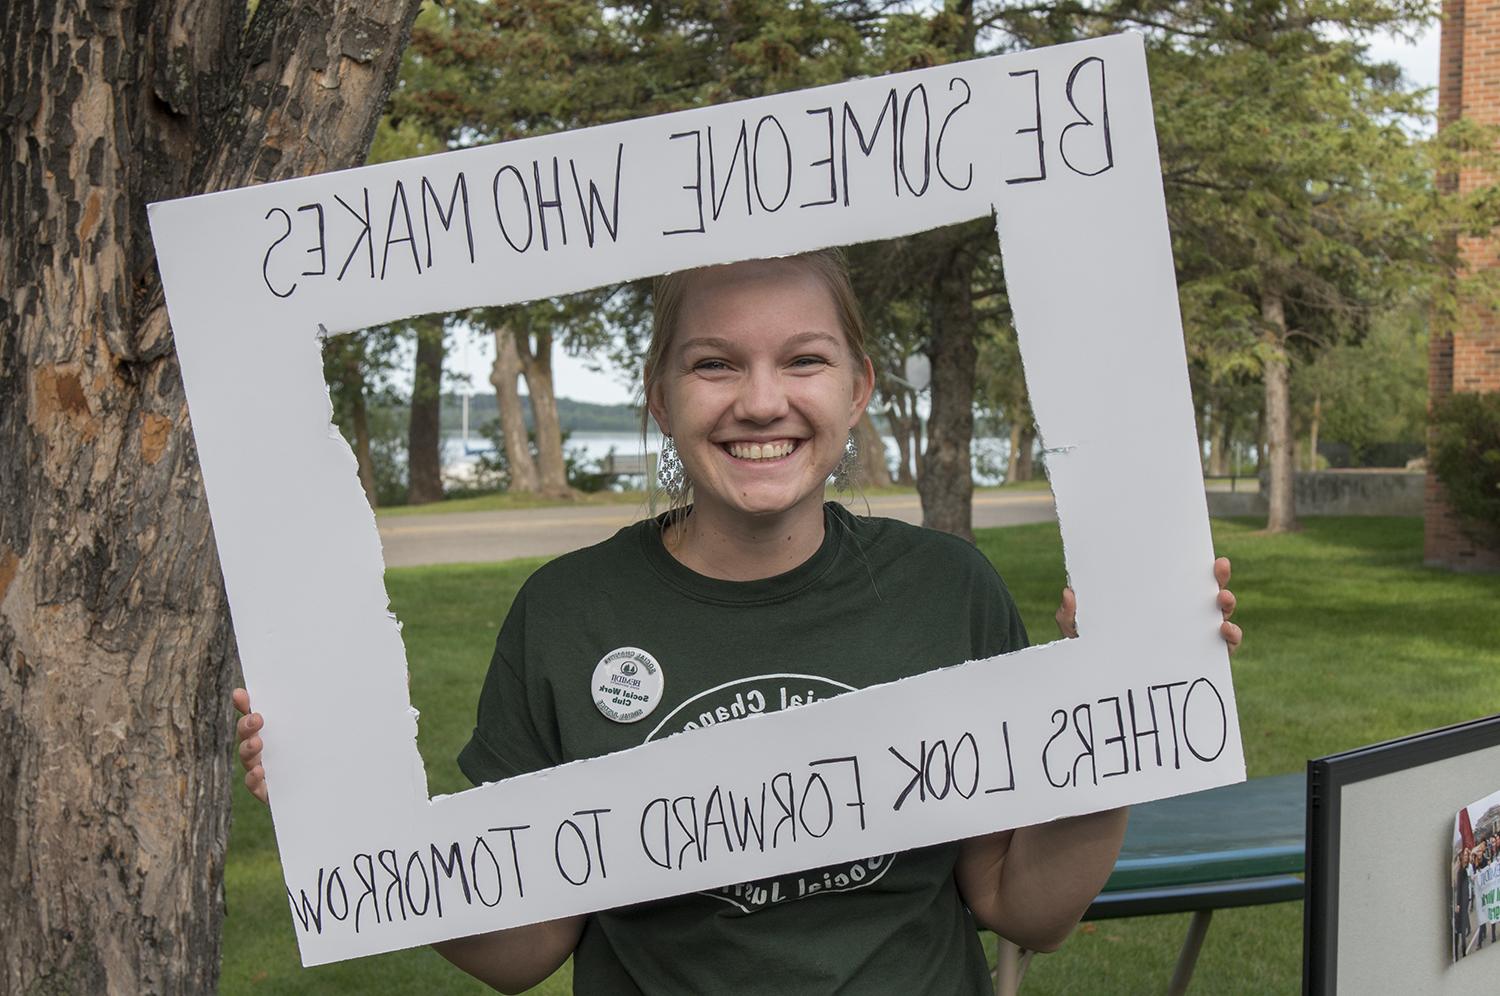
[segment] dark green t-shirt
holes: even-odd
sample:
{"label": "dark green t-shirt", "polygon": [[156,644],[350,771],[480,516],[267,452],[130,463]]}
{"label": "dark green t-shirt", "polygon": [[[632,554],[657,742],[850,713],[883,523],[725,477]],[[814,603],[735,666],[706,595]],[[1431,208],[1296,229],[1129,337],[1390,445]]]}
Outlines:
{"label": "dark green t-shirt", "polygon": [[[605,753],[752,713],[776,711],[938,667],[1025,647],[1025,630],[1002,581],[982,554],[959,538],[886,519],[855,517],[839,505],[827,504],[824,543],[810,559],[786,574],[747,583],[707,579],[683,566],[664,549],[658,520],[638,522],[598,545],[560,557],[539,569],[520,590],[503,626],[479,702],[477,726],[458,763],[476,785]],[[952,843],[597,913],[591,917],[575,954],[575,989],[582,993],[829,992],[988,993],[989,980],[974,924],[957,893],[953,872],[959,845]],[[651,714],[629,725],[610,720],[593,703],[591,677],[600,658],[621,647],[644,648],[659,662],[665,682],[661,701]]]}

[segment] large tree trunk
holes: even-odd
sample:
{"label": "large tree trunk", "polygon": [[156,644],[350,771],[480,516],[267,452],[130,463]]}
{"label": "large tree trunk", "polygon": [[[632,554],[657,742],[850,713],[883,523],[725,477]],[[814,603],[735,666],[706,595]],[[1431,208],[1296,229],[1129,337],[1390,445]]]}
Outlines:
{"label": "large tree trunk", "polygon": [[1287,331],[1283,300],[1279,292],[1267,289],[1261,295],[1266,357],[1263,370],[1266,432],[1266,455],[1268,462],[1268,514],[1266,531],[1274,533],[1295,530],[1297,526],[1294,503],[1294,469],[1288,383],[1288,361],[1285,349]]}
{"label": "large tree trunk", "polygon": [[855,434],[860,460],[860,476],[864,485],[873,488],[883,488],[891,486],[892,480],[886,458],[886,453],[883,440],[867,410],[861,417],[855,428]]}
{"label": "large tree trunk", "polygon": [[217,989],[232,729],[228,693],[238,666],[201,481],[146,220],[147,202],[357,164],[366,150],[418,4],[413,0],[353,4],[261,3],[247,25],[243,2],[61,4],[13,0],[0,6],[0,33],[9,48],[0,63],[0,446],[0,950],[0,991],[15,993],[200,994]]}
{"label": "large tree trunk", "polygon": [[536,333],[534,345],[526,335],[515,339],[530,397],[536,442],[540,492],[551,497],[571,497],[562,450],[562,440],[552,376],[552,336],[550,332]]}
{"label": "large tree trunk", "polygon": [[408,451],[408,503],[414,505],[437,502],[443,499],[441,448],[441,382],[444,353],[445,330],[440,321],[422,320],[415,325],[416,335],[415,367],[409,418]]}
{"label": "large tree trunk", "polygon": [[509,473],[509,490],[513,492],[534,493],[539,490],[539,478],[531,450],[518,384],[522,369],[514,335],[508,327],[499,324],[494,330],[496,355],[490,379],[495,388],[503,441]]}
{"label": "large tree trunk", "polygon": [[932,333],[929,350],[932,366],[931,411],[918,486],[925,526],[946,531],[972,541],[972,490],[971,446],[973,431],[973,406],[977,349],[972,302],[973,259],[962,244],[951,250],[932,287]]}

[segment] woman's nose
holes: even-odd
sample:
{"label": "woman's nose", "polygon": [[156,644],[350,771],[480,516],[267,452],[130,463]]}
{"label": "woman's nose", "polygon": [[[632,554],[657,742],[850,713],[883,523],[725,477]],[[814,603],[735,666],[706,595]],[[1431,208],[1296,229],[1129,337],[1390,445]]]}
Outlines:
{"label": "woman's nose", "polygon": [[743,382],[736,406],[735,415],[742,420],[762,424],[772,422],[785,416],[789,409],[787,395],[778,370],[756,366],[751,368]]}

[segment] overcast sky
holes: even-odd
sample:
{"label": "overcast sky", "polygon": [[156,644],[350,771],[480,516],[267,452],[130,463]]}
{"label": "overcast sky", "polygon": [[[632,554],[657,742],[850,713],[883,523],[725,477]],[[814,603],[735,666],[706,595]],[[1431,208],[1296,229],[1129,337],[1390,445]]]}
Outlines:
{"label": "overcast sky", "polygon": [[[557,396],[603,404],[635,403],[635,384],[627,385],[619,374],[592,372],[584,360],[568,356],[559,349],[554,352],[555,387]],[[1374,58],[1399,62],[1412,82],[1423,87],[1436,87],[1440,31],[1435,25],[1414,43],[1388,37],[1376,39],[1370,46]],[[446,368],[453,373],[468,373],[475,393],[489,393],[492,389],[488,380],[494,354],[493,340],[487,337],[467,336],[453,343]],[[1435,94],[1431,99],[1435,107]]]}

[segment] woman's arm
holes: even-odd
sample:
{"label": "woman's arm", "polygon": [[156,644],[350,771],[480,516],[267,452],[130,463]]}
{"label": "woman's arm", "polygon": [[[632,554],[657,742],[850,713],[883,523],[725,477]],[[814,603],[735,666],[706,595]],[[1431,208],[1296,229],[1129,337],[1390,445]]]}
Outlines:
{"label": "woman's arm", "polygon": [[954,874],[960,894],[980,925],[1030,950],[1053,951],[1065,940],[1104,885],[1114,867],[1124,835],[1128,810],[1121,808],[963,840]]}
{"label": "woman's arm", "polygon": [[[457,967],[501,992],[519,993],[538,984],[552,974],[572,953],[578,943],[586,920],[586,916],[576,916],[435,943],[434,949]],[[264,770],[261,763],[263,716],[251,710],[248,691],[238,687],[232,694],[233,705],[241,715],[236,727],[239,757],[246,772],[246,788],[263,803],[268,803],[268,790]]]}
{"label": "woman's arm", "polygon": [[542,982],[567,960],[577,946],[587,917],[582,915],[435,943],[432,947],[443,957],[462,970],[503,993],[519,993]]}

